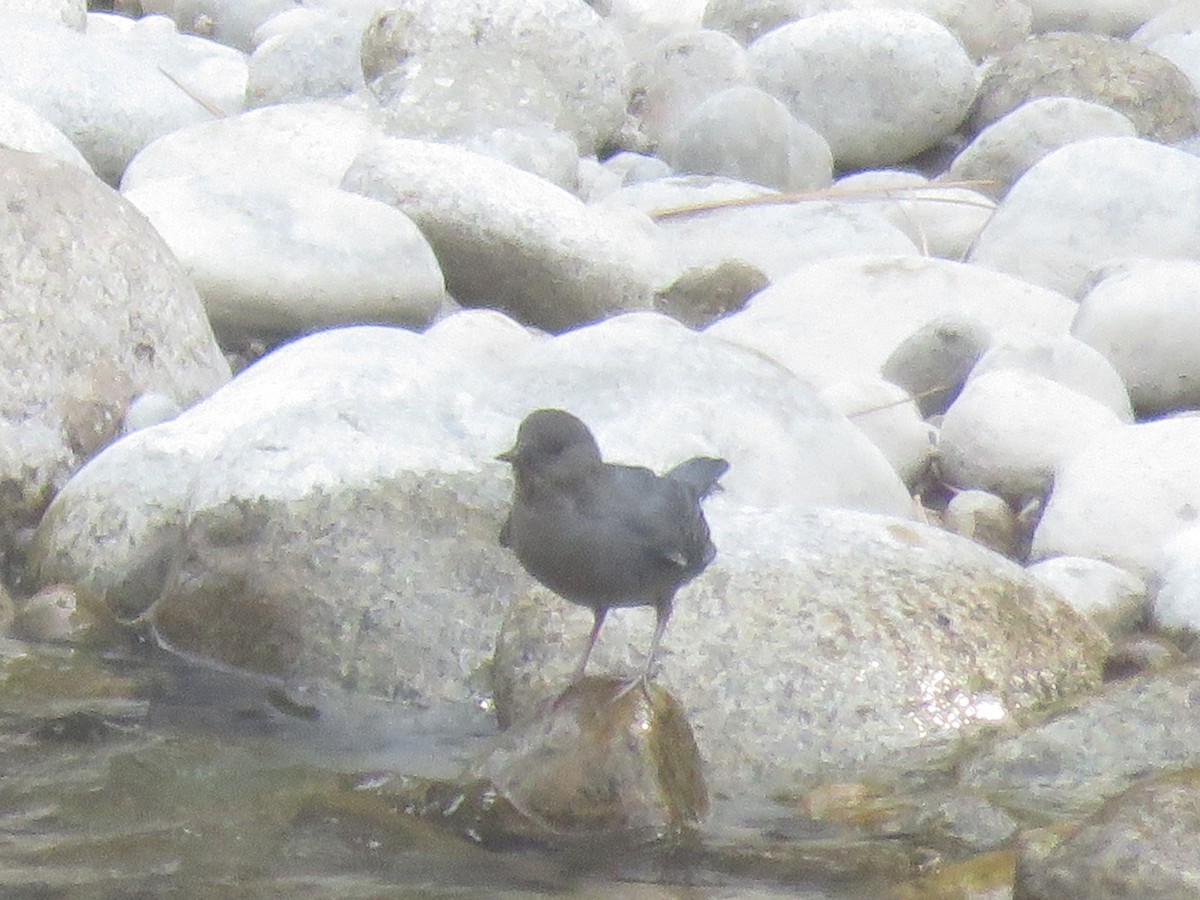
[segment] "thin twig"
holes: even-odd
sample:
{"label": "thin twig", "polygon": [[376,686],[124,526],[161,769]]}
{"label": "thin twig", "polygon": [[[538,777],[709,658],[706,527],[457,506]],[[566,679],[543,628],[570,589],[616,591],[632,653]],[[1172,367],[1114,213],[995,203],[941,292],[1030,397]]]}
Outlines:
{"label": "thin twig", "polygon": [[217,118],[224,118],[228,117],[228,113],[212,102],[198,95],[186,85],[178,78],[160,65],[158,70],[182,91],[213,116]]}
{"label": "thin twig", "polygon": [[753,197],[729,198],[654,210],[649,213],[652,219],[659,220],[723,209],[814,202],[846,201],[857,202],[868,202],[886,200],[906,200],[912,202],[928,202],[966,205],[989,210],[994,208],[994,204],[985,201],[959,197],[947,197],[927,196],[928,192],[950,189],[972,189],[994,185],[995,181],[981,180],[969,180],[950,182],[933,182],[926,184],[887,188],[866,188],[856,189],[834,188],[820,191],[780,193]]}

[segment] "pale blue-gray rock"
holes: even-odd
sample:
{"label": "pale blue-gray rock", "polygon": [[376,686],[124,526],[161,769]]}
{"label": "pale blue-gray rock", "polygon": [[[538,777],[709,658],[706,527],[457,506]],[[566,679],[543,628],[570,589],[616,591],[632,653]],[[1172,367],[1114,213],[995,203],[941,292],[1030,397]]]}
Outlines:
{"label": "pale blue-gray rock", "polygon": [[453,143],[533,173],[570,192],[576,189],[579,149],[567,130],[572,125],[559,88],[533,60],[498,50],[469,47],[417,58],[373,80],[370,91],[380,104],[379,119],[386,133],[394,136]]}
{"label": "pale blue-gray rock", "polygon": [[150,143],[131,162],[122,179],[121,188],[126,192],[149,180],[200,175],[235,176],[262,180],[315,181],[336,188],[361,149],[383,135],[379,126],[365,113],[326,100],[273,106],[177,130]]}
{"label": "pale blue-gray rock", "polygon": [[875,376],[899,343],[930,320],[951,314],[970,317],[996,336],[1018,333],[1065,334],[1076,305],[1061,295],[974,266],[915,256],[861,256],[831,258],[804,266],[754,296],[744,309],[710,326],[707,333],[755,348],[818,386],[849,377]]}
{"label": "pale blue-gray rock", "polygon": [[4,13],[14,13],[24,16],[37,17],[56,24],[60,24],[79,31],[85,31],[87,22],[87,0],[6,0],[2,6]]}
{"label": "pale blue-gray rock", "polygon": [[1148,606],[1147,585],[1141,578],[1122,568],[1102,560],[1075,556],[1057,556],[1027,566],[1028,572],[1054,590],[1079,613],[1090,620],[1114,640],[1133,632],[1144,624]]}
{"label": "pale blue-gray rock", "polygon": [[945,186],[930,181],[917,173],[893,170],[870,170],[840,178],[836,185],[836,194],[856,199],[859,204],[876,209],[908,236],[924,255],[956,260],[965,258],[978,235],[995,210],[995,202],[981,192],[963,187]]}
{"label": "pale blue-gray rock", "polygon": [[349,192],[298,179],[290,183],[200,175],[189,178],[155,179],[124,193],[127,199],[145,214],[190,273],[216,333],[228,344],[257,339],[269,343],[329,326],[364,323],[398,324],[421,329],[431,322],[445,300],[444,280],[433,251],[413,221],[392,206]]}
{"label": "pale blue-gray rock", "polygon": [[1056,468],[1053,490],[1034,536],[1031,558],[1038,559],[1059,555],[1077,555],[1106,560],[1148,580],[1161,573],[1163,546],[1178,533],[1194,525],[1200,502],[1200,417],[1180,417],[1107,430]]}
{"label": "pale blue-gray rock", "polygon": [[1163,546],[1162,557],[1158,570],[1157,589],[1150,607],[1151,619],[1158,628],[1168,631],[1178,629],[1192,633],[1200,633],[1200,526],[1193,526],[1176,534]]}
{"label": "pale blue-gray rock", "polygon": [[1001,369],[1015,369],[1047,378],[1092,398],[1111,409],[1123,423],[1132,421],[1133,415],[1128,392],[1122,377],[1104,355],[1070,334],[1012,336],[992,344],[971,369],[971,377]]}
{"label": "pale blue-gray rock", "polygon": [[1027,0],[993,0],[979,4],[970,0],[812,0],[709,0],[703,14],[706,27],[728,32],[747,45],[767,32],[783,24],[819,13],[845,9],[905,9],[924,14],[938,21],[952,31],[974,59],[980,60],[1007,49],[1029,34],[1031,17]]}
{"label": "pale blue-gray rock", "polygon": [[1116,268],[1083,297],[1071,333],[1105,357],[1123,378],[1138,416],[1149,417],[1174,410],[1200,408],[1200,263],[1192,260],[1139,260]]}
{"label": "pale blue-gray rock", "polygon": [[711,94],[680,120],[675,131],[664,136],[660,153],[678,172],[705,175],[722,175],[785,191],[825,188],[832,180],[832,158],[828,144],[814,129],[796,119],[780,101],[755,86],[742,85]]}
{"label": "pale blue-gray rock", "polygon": [[1177,0],[1164,7],[1141,24],[1129,38],[1132,43],[1147,45],[1160,38],[1173,34],[1184,34],[1200,30],[1200,8],[1185,0]]}
{"label": "pale blue-gray rock", "polygon": [[809,124],[828,141],[838,168],[880,166],[900,162],[936,144],[960,125],[970,109],[976,86],[975,67],[955,36],[935,20],[907,10],[846,10],[815,15],[782,26],[761,36],[748,50],[759,85],[783,101],[799,119]]}
{"label": "pale blue-gray rock", "polygon": [[707,97],[729,88],[753,83],[753,75],[745,49],[728,35],[718,31],[698,29],[673,33],[663,38],[642,58],[638,60],[631,75],[631,108],[647,136],[654,142],[663,141],[678,131],[682,123]]}
{"label": "pale blue-gray rock", "polygon": [[105,42],[163,72],[176,82],[179,90],[190,94],[196,104],[205,104],[219,115],[235,115],[244,108],[247,82],[247,60],[244,53],[204,37],[178,33],[170,17],[148,16],[136,19],[121,15],[94,13],[88,19],[88,36]]}
{"label": "pale blue-gray rock", "polygon": [[[286,345],[244,371],[225,389],[169,422],[135,433],[114,445],[74,478],[42,521],[33,552],[36,578],[45,583],[70,580],[101,594],[124,616],[151,613],[163,634],[175,645],[241,666],[327,679],[388,696],[444,700],[488,693],[487,669],[504,604],[531,583],[497,538],[512,487],[496,453],[510,446],[517,423],[534,407],[571,409],[590,424],[610,460],[639,462],[659,471],[694,455],[728,456],[739,469],[725,478],[725,498],[732,504],[802,510],[816,504],[909,514],[910,500],[903,484],[868,440],[787,371],[747,351],[695,333],[659,314],[622,316],[554,338],[537,336],[494,311],[468,311],[446,318],[422,335],[396,328],[362,327],[326,331]],[[105,528],[109,540],[96,542],[96,528]]]}
{"label": "pale blue-gray rock", "polygon": [[362,68],[368,84],[401,64],[410,66],[455,50],[491,51],[502,56],[519,57],[535,65],[555,87],[564,111],[556,125],[569,133],[586,152],[602,145],[621,125],[625,119],[627,53],[618,34],[586,4],[573,0],[493,0],[485,5],[470,0],[397,0],[378,14],[365,33],[362,46]]}
{"label": "pale blue-gray rock", "polygon": [[131,399],[123,417],[121,429],[123,434],[128,434],[175,418],[182,410],[177,401],[168,395],[155,391],[148,391],[140,394]]}
{"label": "pale blue-gray rock", "polygon": [[1114,260],[1133,257],[1192,258],[1200,238],[1200,158],[1149,141],[1133,138],[1108,137],[1075,142],[1053,152],[1034,165],[1012,187],[981,234],[969,261],[1075,297],[1083,296],[1098,269]]}
{"label": "pale blue-gray rock", "polygon": [[934,453],[936,433],[921,417],[920,411],[904,389],[880,378],[855,378],[830,383],[820,390],[820,397],[844,415],[871,440],[910,489],[919,484],[928,472]]}
{"label": "pale blue-gray rock", "polygon": [[245,107],[252,108],[279,103],[343,97],[365,86],[359,62],[362,22],[329,10],[297,7],[273,17],[256,32],[255,47],[249,58],[245,92]]}
{"label": "pale blue-gray rock", "polygon": [[87,172],[92,173],[91,166],[75,146],[62,131],[30,106],[4,94],[0,94],[0,143],[11,149],[34,153],[42,153]]}
{"label": "pale blue-gray rock", "polygon": [[680,176],[632,184],[603,198],[600,205],[614,209],[629,205],[655,218],[663,241],[682,269],[714,267],[733,260],[753,266],[775,281],[806,265],[830,257],[851,254],[917,254],[911,240],[876,211],[861,209],[856,203],[840,204],[818,200],[777,202],[778,192],[745,182],[710,176]]}
{"label": "pale blue-gray rock", "polygon": [[970,378],[943,418],[939,442],[940,473],[948,483],[961,488],[979,488],[999,494],[1019,508],[1025,501],[1040,498],[1048,489],[1058,463],[1086,446],[1098,433],[1121,426],[1121,420],[1111,409],[1087,396],[1041,376],[1014,369],[999,369]]}
{"label": "pale blue-gray rock", "polygon": [[450,294],[463,305],[496,307],[533,326],[558,332],[623,311],[651,308],[654,291],[673,280],[669,262],[649,238],[649,222],[642,225],[584,204],[570,194],[540,178],[499,161],[451,145],[404,139],[383,139],[360,154],[344,178],[344,188],[392,205],[414,220],[437,254]]}
{"label": "pale blue-gray rock", "polygon": [[154,65],[133,57],[105,39],[90,37],[62,26],[20,16],[0,16],[0,83],[6,93],[30,106],[69,137],[99,176],[111,183],[117,183],[130,157],[151,141],[183,126],[212,119],[212,115],[185,93]]}
{"label": "pale blue-gray rock", "polygon": [[1108,106],[1072,97],[1041,97],[1026,102],[990,124],[972,138],[971,142],[958,153],[948,169],[948,176],[957,181],[978,181],[977,190],[995,198],[1003,197],[1020,176],[1042,157],[1067,144],[1092,137],[1135,137],[1136,129],[1127,116]]}
{"label": "pale blue-gray rock", "polygon": [[380,104],[385,131],[396,136],[457,141],[497,129],[537,125],[562,128],[570,124],[561,90],[534,60],[495,48],[451,48],[432,57],[417,57],[372,80],[371,91]]}

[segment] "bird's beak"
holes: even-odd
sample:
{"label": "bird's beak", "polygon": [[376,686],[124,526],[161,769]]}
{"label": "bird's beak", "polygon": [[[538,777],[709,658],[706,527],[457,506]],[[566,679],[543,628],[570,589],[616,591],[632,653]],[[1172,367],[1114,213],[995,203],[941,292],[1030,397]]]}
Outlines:
{"label": "bird's beak", "polygon": [[516,460],[516,448],[515,446],[499,454],[494,459],[511,464]]}

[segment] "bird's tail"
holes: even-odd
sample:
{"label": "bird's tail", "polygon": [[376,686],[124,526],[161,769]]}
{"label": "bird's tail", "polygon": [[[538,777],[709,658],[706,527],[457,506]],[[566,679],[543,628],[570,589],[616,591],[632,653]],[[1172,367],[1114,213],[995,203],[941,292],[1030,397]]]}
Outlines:
{"label": "bird's tail", "polygon": [[692,490],[699,499],[719,489],[718,480],[729,468],[729,463],[724,459],[708,457],[695,457],[681,463],[666,473],[666,477],[684,484]]}

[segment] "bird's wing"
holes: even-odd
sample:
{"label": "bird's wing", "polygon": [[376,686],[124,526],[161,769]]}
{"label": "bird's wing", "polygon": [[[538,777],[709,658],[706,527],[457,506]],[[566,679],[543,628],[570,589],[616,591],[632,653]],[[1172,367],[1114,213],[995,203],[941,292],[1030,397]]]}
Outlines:
{"label": "bird's wing", "polygon": [[698,508],[698,499],[686,483],[658,476],[647,468],[606,464],[606,488],[590,493],[588,507],[589,514],[612,519],[620,527],[629,531],[644,545],[647,551],[685,572],[701,570],[711,560],[712,552],[708,529]]}

